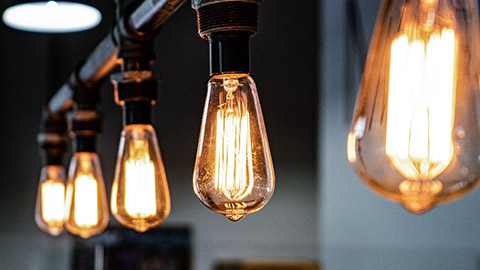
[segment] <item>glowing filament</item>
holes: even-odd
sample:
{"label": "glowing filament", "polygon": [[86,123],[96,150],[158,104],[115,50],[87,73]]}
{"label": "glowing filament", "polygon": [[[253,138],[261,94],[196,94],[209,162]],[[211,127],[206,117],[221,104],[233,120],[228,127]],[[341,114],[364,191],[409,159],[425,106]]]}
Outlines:
{"label": "glowing filament", "polygon": [[135,145],[130,149],[133,149],[129,159],[125,162],[125,210],[132,218],[147,218],[156,214],[155,174],[155,167],[149,156],[148,149],[148,145],[146,141],[139,140],[131,142]]}
{"label": "glowing filament", "polygon": [[350,132],[348,135],[347,144],[347,153],[348,161],[351,162],[355,162],[356,160],[356,136],[354,132]]}
{"label": "glowing filament", "polygon": [[454,67],[455,63],[455,35],[453,30],[445,29],[438,33],[433,33],[427,42],[417,39],[409,41],[407,35],[401,35],[393,41],[391,51],[386,135],[386,153],[395,167],[404,176],[410,180],[432,180],[448,166],[453,156],[453,148],[452,135],[455,107]]}
{"label": "glowing filament", "polygon": [[64,221],[64,204],[65,188],[64,184],[53,180],[46,180],[41,186],[42,219],[50,226],[54,226],[62,225]]}
{"label": "glowing filament", "polygon": [[249,113],[245,111],[243,102],[240,97],[235,97],[234,92],[238,85],[238,80],[225,80],[224,83],[227,94],[226,95],[227,102],[217,111],[216,128],[215,189],[221,191],[230,200],[240,200],[246,197],[251,191],[254,185],[250,131],[250,120]]}
{"label": "glowing filament", "polygon": [[95,179],[90,175],[80,174],[75,181],[75,198],[74,196],[75,204],[74,215],[75,221],[78,226],[85,227],[90,227],[96,225],[98,222],[98,213],[97,190],[97,183]]}

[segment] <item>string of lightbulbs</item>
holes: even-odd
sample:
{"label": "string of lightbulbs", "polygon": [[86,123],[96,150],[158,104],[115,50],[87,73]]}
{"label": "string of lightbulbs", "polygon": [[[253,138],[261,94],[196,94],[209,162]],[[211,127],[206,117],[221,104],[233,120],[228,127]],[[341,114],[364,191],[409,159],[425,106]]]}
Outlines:
{"label": "string of lightbulbs", "polygon": [[[112,31],[72,74],[69,80],[49,99],[44,113],[42,129],[38,139],[42,151],[43,161],[36,207],[36,221],[39,227],[53,235],[59,235],[64,228],[71,233],[86,238],[102,232],[108,224],[109,217],[108,206],[102,172],[95,145],[101,130],[101,120],[96,107],[99,100],[99,89],[104,79],[121,59],[121,72],[112,75],[116,103],[123,108],[123,125],[110,201],[110,208],[113,215],[121,225],[142,232],[157,226],[167,218],[170,212],[170,196],[165,172],[156,135],[151,120],[151,108],[157,97],[157,81],[151,68],[154,59],[153,40],[161,24],[183,4],[184,0],[166,0],[160,1],[146,0],[134,10],[126,9],[123,17],[118,20]],[[204,111],[194,171],[193,188],[200,201],[214,211],[224,215],[232,221],[237,221],[248,214],[259,210],[269,201],[274,189],[274,173],[262,114],[255,83],[249,75],[250,67],[249,40],[257,31],[259,6],[262,0],[234,1],[192,0],[192,7],[197,10],[199,33],[201,37],[210,41],[210,78]],[[67,175],[61,161],[68,145],[65,126],[68,117],[68,131],[73,143],[73,154]]]}
{"label": "string of lightbulbs", "polygon": [[[480,36],[477,4],[475,0],[384,0],[377,21],[365,67],[347,144],[348,159],[361,179],[376,192],[401,204],[412,213],[424,213],[436,205],[458,198],[473,190],[480,182],[480,57]],[[183,1],[160,1],[146,0],[130,15],[119,21],[113,31],[72,75],[69,81],[49,101],[39,139],[44,158],[37,205],[37,222],[39,226],[54,235],[62,232],[64,224],[70,232],[85,237],[101,232],[108,223],[107,203],[95,143],[101,125],[96,108],[98,90],[101,80],[114,68],[118,56],[123,59],[122,72],[113,76],[117,103],[123,107],[124,121],[110,206],[113,214],[121,224],[141,232],[160,224],[170,212],[169,192],[154,129],[151,124],[151,108],[156,98],[156,82],[151,69],[153,38],[156,29]],[[210,41],[210,77],[194,170],[193,185],[195,193],[206,206],[234,221],[260,209],[267,203],[274,189],[274,174],[262,115],[254,81],[249,75],[249,39],[256,33],[260,0],[193,0],[192,5],[197,11],[200,36]],[[61,162],[68,141],[62,135],[66,112],[73,108],[69,129],[75,145],[66,189],[64,183],[66,174]]]}

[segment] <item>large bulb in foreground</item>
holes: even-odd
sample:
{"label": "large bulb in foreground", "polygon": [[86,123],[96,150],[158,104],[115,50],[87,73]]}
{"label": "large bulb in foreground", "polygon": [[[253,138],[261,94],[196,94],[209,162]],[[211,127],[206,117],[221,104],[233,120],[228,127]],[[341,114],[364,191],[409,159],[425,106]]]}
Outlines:
{"label": "large bulb in foreground", "polygon": [[157,226],[167,218],[170,212],[170,196],[164,168],[162,161],[155,131],[151,125],[139,124],[125,125],[122,134],[119,149],[114,183],[112,189],[111,206],[113,214],[120,223],[125,226],[136,230],[142,232]]}
{"label": "large bulb in foreground", "polygon": [[269,201],[274,189],[274,173],[263,117],[255,84],[252,78],[246,74],[223,74],[214,76],[208,82],[208,91],[203,116],[193,178],[193,185],[195,193],[204,204],[214,211],[224,215],[232,221],[238,221],[246,215],[259,210]]}
{"label": "large bulb in foreground", "polygon": [[65,194],[65,187],[66,175],[64,167],[59,165],[47,165],[42,169],[39,184],[35,212],[35,220],[38,227],[52,235],[55,236],[59,235],[63,230],[65,218],[64,202]]}
{"label": "large bulb in foreground", "polygon": [[418,0],[411,1],[401,0],[392,1],[386,0],[380,13],[367,61],[348,140],[348,158],[359,175],[368,185],[381,194],[400,203],[411,212],[420,213],[427,211],[436,204],[459,197],[476,185],[480,176],[480,131],[478,110],[480,109],[479,74],[479,33],[476,1]]}
{"label": "large bulb in foreground", "polygon": [[85,238],[101,233],[107,227],[109,218],[108,208],[103,178],[100,163],[97,154],[90,152],[78,152],[73,155],[70,165],[65,204],[66,212],[66,229],[70,232]]}

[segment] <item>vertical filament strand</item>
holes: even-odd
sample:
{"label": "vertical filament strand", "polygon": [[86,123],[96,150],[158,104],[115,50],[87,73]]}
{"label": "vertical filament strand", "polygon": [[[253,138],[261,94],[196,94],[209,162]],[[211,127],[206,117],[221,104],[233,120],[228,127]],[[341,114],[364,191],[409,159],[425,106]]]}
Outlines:
{"label": "vertical filament strand", "polygon": [[97,183],[95,179],[89,175],[80,174],[75,181],[75,211],[74,215],[75,221],[78,226],[87,227],[95,226],[98,222],[98,211],[97,188]]}
{"label": "vertical filament strand", "polygon": [[227,103],[217,111],[216,126],[215,184],[215,189],[221,191],[230,200],[240,200],[246,197],[252,191],[254,181],[253,177],[252,156],[250,130],[250,117],[248,112],[244,110],[243,100],[239,97],[235,97],[235,87],[232,91],[227,91]]}
{"label": "vertical filament strand", "polygon": [[155,215],[156,211],[155,177],[155,167],[148,154],[148,148],[147,143],[141,140],[132,142],[133,156],[126,161],[125,166],[125,210],[132,218],[146,218]]}
{"label": "vertical filament strand", "polygon": [[401,35],[394,40],[391,50],[390,71],[388,98],[386,140],[386,153],[395,167],[409,180],[432,180],[448,166],[453,156],[452,130],[455,111],[455,88],[454,84],[455,46],[455,35],[453,30],[444,29],[439,33],[433,33],[427,42],[419,39],[409,41],[407,35]]}
{"label": "vertical filament strand", "polygon": [[63,183],[60,183],[53,180],[48,180],[41,184],[42,215],[42,219],[50,226],[55,226],[63,224],[64,220],[64,205],[65,187]]}

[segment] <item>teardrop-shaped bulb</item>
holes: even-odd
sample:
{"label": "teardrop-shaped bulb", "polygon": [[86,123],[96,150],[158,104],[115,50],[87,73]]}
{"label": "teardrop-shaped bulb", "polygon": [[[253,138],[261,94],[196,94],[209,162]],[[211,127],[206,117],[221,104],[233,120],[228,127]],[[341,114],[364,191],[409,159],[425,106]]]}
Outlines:
{"label": "teardrop-shaped bulb", "polygon": [[63,230],[65,218],[65,211],[64,207],[65,197],[65,189],[66,175],[64,167],[60,165],[48,165],[43,167],[41,172],[37,195],[35,211],[35,220],[38,227],[43,230],[54,236],[59,235]]}
{"label": "teardrop-shaped bulb", "polygon": [[348,158],[358,174],[370,187],[380,194],[398,202],[413,213],[423,213],[439,203],[448,201],[461,196],[477,185],[480,175],[480,122],[479,51],[479,27],[477,3],[473,0],[385,0],[381,9],[371,44],[348,140]]}
{"label": "teardrop-shaped bulb", "polygon": [[70,165],[65,204],[66,212],[66,229],[73,234],[86,238],[101,233],[107,227],[109,218],[108,208],[102,172],[99,159],[96,153],[90,152],[76,152],[73,156]]}
{"label": "teardrop-shaped bulb", "polygon": [[224,215],[232,221],[237,221],[248,214],[258,211],[268,202],[274,190],[274,173],[263,117],[255,84],[252,78],[246,74],[223,74],[213,76],[208,83],[208,91],[203,116],[193,178],[193,185],[195,193],[202,202],[213,211]]}
{"label": "teardrop-shaped bulb", "polygon": [[112,213],[121,224],[137,231],[142,232],[157,226],[167,218],[170,212],[170,196],[163,163],[160,152],[155,131],[151,125],[139,124],[133,124],[124,126],[121,136],[116,167],[115,177],[112,189],[111,206]]}

